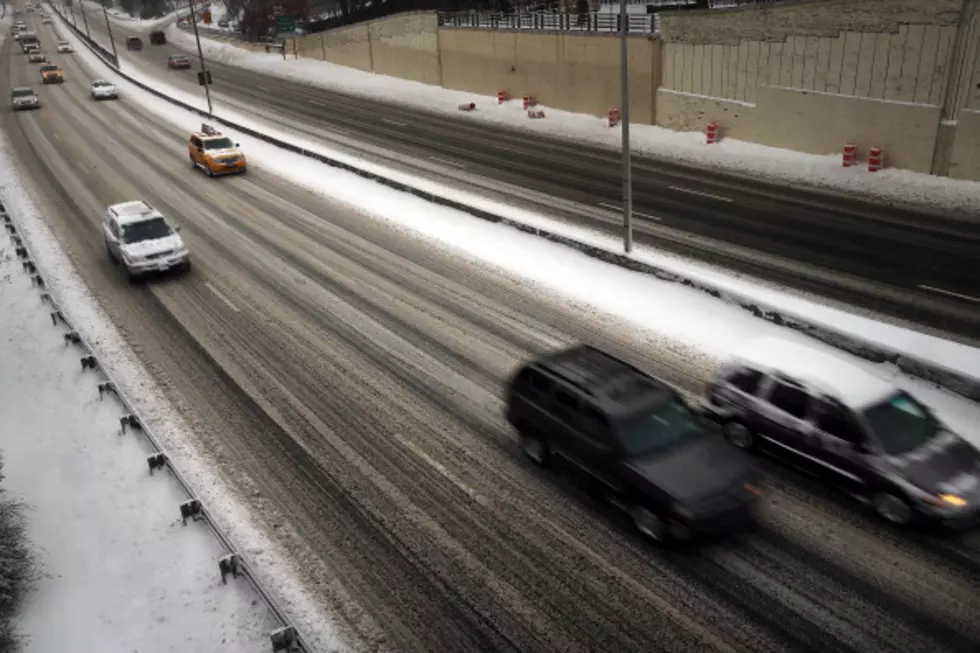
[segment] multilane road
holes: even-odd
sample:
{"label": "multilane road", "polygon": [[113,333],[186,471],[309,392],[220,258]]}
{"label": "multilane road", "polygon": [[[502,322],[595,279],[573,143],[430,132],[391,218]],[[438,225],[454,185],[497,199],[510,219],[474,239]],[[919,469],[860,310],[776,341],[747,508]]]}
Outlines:
{"label": "multilane road", "polygon": [[[918,213],[746,178],[738,178],[641,157],[634,164],[634,195],[638,241],[696,257],[826,297],[975,340],[980,330],[980,278],[974,272],[980,261],[980,223],[972,219]],[[218,113],[230,104],[325,139],[350,138],[391,151],[394,158],[427,162],[574,203],[582,208],[566,221],[619,235],[621,219],[615,215],[621,196],[619,154],[604,149],[362,98],[302,84],[278,77],[211,61]],[[194,71],[166,71],[166,56],[181,49],[175,43],[163,47],[146,45],[142,52],[125,52],[125,37],[141,33],[117,25],[113,31],[123,57],[147,64],[153,72],[195,94],[200,94]],[[90,16],[89,26],[97,40],[109,44],[103,21]],[[545,199],[538,206],[551,213],[555,202]]]}
{"label": "multilane road", "polygon": [[[244,177],[211,180],[188,166],[184,135],[126,99],[98,104],[87,97],[92,74],[68,55],[51,57],[67,69],[65,85],[41,87],[37,69],[7,43],[0,54],[0,93],[17,84],[37,87],[45,106],[38,112],[0,113],[9,141],[38,191],[39,204],[97,298],[194,429],[191,435],[267,530],[309,567],[308,589],[336,612],[365,649],[410,652],[453,651],[634,651],[975,653],[980,645],[980,538],[974,535],[946,540],[895,534],[848,503],[775,468],[764,515],[756,532],[692,552],[659,550],[643,544],[624,521],[561,480],[525,465],[502,418],[501,388],[516,364],[532,354],[577,340],[595,341],[694,393],[708,377],[697,358],[530,291],[515,283],[254,168]],[[195,256],[196,269],[184,278],[130,286],[106,258],[98,221],[106,204],[143,197],[177,220]]]}

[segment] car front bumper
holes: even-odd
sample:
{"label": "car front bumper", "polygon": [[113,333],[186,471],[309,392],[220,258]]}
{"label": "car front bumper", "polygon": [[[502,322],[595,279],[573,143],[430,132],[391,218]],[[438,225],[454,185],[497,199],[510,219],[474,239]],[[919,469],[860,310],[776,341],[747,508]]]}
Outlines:
{"label": "car front bumper", "polygon": [[124,259],[124,263],[129,273],[133,275],[143,275],[161,272],[166,272],[185,267],[190,263],[190,258],[189,254],[184,254],[144,260],[132,260]]}
{"label": "car front bumper", "polygon": [[112,92],[93,92],[92,97],[99,100],[104,99],[118,99],[118,94],[117,90]]}
{"label": "car front bumper", "polygon": [[13,105],[13,108],[15,111],[32,109],[36,109],[40,107],[40,102],[32,102],[30,103],[18,103]]}

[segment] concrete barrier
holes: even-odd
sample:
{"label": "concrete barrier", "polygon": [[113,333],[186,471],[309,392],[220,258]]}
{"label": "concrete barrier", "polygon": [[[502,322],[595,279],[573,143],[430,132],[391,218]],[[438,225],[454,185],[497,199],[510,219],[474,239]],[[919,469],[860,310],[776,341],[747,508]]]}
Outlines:
{"label": "concrete barrier", "polygon": [[[892,363],[904,372],[933,383],[973,401],[980,402],[980,376],[974,377],[949,369],[934,362],[912,356],[877,343],[821,325],[810,323],[803,319],[733,292],[723,291],[710,285],[634,259],[622,254],[599,248],[465,204],[380,175],[270,136],[213,115],[213,121],[278,147],[413,195],[433,203],[455,209],[487,221],[501,224],[574,249],[593,258],[634,271],[652,275],[662,280],[680,284],[699,290],[719,299],[739,306],[759,318],[774,324],[800,332],[851,354],[875,363]],[[121,71],[111,57],[106,57],[101,46],[94,44],[52,7],[66,25],[86,43],[92,45],[92,51],[119,75],[136,86],[183,109],[207,117],[205,111],[170,97]]]}

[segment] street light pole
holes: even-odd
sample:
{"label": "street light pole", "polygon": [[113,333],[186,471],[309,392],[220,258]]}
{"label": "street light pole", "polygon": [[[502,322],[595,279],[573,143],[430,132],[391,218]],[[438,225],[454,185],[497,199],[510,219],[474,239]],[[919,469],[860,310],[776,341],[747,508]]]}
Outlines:
{"label": "street light pole", "polygon": [[79,8],[82,16],[85,27],[86,32],[86,36],[91,40],[90,30],[87,21],[87,15],[85,10],[83,0],[77,0],[79,4]]}
{"label": "street light pole", "polygon": [[117,69],[119,67],[120,61],[118,57],[116,46],[111,28],[110,22],[105,4],[105,0],[102,0],[102,6],[106,24],[108,34],[112,48]]}
{"label": "street light pole", "polygon": [[628,65],[628,27],[627,4],[626,0],[620,0],[621,59],[621,110],[622,132],[622,174],[623,196],[623,240],[625,253],[630,254],[633,248],[633,204],[631,174],[630,135],[629,134],[630,120],[629,107],[630,103]]}
{"label": "street light pole", "polygon": [[209,87],[210,86],[201,44],[198,29],[194,7],[194,0],[188,0],[193,29],[196,41],[199,56],[202,80],[204,84],[208,108],[208,118],[211,119],[213,114],[213,110]]}

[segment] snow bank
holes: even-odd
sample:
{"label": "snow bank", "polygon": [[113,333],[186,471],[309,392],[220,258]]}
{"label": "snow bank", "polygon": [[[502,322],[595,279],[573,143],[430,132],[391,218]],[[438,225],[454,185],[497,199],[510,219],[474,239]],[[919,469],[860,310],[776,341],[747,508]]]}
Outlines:
{"label": "snow bank", "polygon": [[65,344],[62,327],[57,329],[5,237],[0,249],[0,342],[6,343],[0,389],[0,412],[7,426],[0,433],[8,490],[29,507],[28,532],[37,555],[40,575],[36,588],[21,613],[19,629],[27,653],[62,653],[66,651],[180,650],[189,653],[263,653],[269,649],[269,634],[276,626],[275,618],[246,583],[221,584],[216,561],[224,552],[209,530],[192,522],[182,527],[177,508],[187,498],[167,474],[148,475],[145,457],[152,451],[138,435],[119,436],[120,405],[113,400],[99,401],[99,375],[80,370],[78,350]]}
{"label": "snow bank", "polygon": [[[188,14],[189,10],[186,6],[186,2],[181,2],[185,6],[162,16],[150,19],[144,19],[138,16],[134,16],[117,7],[107,8],[110,21],[125,27],[150,30],[170,22],[179,17]],[[101,3],[90,0],[81,0],[85,11],[90,15],[95,12],[102,17],[103,7]]]}
{"label": "snow bank", "polygon": [[[895,169],[886,169],[872,175],[862,168],[842,168],[839,155],[821,156],[796,152],[729,139],[708,147],[701,132],[675,132],[658,126],[631,124],[631,143],[635,152],[692,166],[714,169],[743,176],[762,177],[774,182],[824,188],[872,197],[879,201],[980,215],[980,182],[961,181]],[[543,107],[547,117],[543,120],[528,120],[519,100],[497,105],[496,99],[376,74],[311,59],[283,59],[281,54],[248,51],[231,43],[202,37],[202,49],[207,59],[349,94],[451,115],[459,118],[502,125],[561,138],[583,141],[616,150],[622,145],[620,129],[610,129],[602,118]],[[196,52],[194,36],[172,24],[167,37],[176,45]],[[458,105],[471,102],[478,104],[475,112],[459,112]]]}
{"label": "snow bank", "polygon": [[[71,323],[86,339],[168,454],[169,458],[195,490],[195,494],[210,510],[222,529],[252,561],[256,577],[279,601],[311,647],[317,650],[344,650],[347,646],[342,643],[333,617],[304,589],[301,579],[305,574],[281,545],[264,534],[235,496],[206,461],[207,457],[195,449],[189,436],[190,428],[179,413],[163,398],[163,392],[101,308],[58,243],[31,198],[38,193],[19,175],[14,161],[4,148],[6,137],[0,130],[0,197],[19,224],[20,231],[26,238],[48,285],[59,298],[59,305]],[[73,34],[69,37],[79,56],[94,56]],[[216,572],[215,561],[210,559],[211,575]],[[144,650],[157,650],[156,646],[147,646]],[[60,650],[81,650],[70,646]]]}

